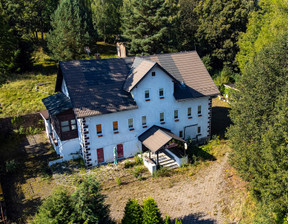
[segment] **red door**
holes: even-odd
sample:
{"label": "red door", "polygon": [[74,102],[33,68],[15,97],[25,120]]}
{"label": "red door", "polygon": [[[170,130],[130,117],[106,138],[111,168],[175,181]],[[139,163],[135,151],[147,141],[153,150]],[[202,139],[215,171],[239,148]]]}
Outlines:
{"label": "red door", "polygon": [[120,158],[124,157],[123,150],[123,144],[118,144],[117,147],[117,154],[118,158]]}
{"label": "red door", "polygon": [[97,152],[98,163],[103,163],[104,161],[104,157],[103,148],[99,148],[98,147]]}

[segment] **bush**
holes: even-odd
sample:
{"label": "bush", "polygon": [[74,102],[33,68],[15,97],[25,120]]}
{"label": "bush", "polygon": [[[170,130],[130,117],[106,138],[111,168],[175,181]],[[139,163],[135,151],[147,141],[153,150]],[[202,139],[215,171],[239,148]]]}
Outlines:
{"label": "bush", "polygon": [[143,158],[142,158],[137,155],[135,157],[134,155],[135,165],[143,165]]}
{"label": "bush", "polygon": [[116,179],[115,179],[118,186],[120,186],[122,183],[122,181],[120,177],[116,177]]}
{"label": "bush", "polygon": [[13,159],[14,160],[6,161],[5,166],[7,174],[8,173],[12,173],[16,172],[17,169],[19,164],[18,163],[17,161]]}
{"label": "bush", "polygon": [[171,220],[169,216],[165,216],[164,224],[172,224]]}
{"label": "bush", "polygon": [[141,181],[142,177],[142,173],[146,172],[145,171],[145,168],[141,166],[137,167],[132,171],[133,176],[136,178],[140,179]]}
{"label": "bush", "polygon": [[164,223],[162,217],[161,219],[161,214],[157,205],[154,199],[152,198],[147,198],[147,199],[143,201],[143,211],[142,215],[143,219],[142,223],[145,224],[162,224]]}
{"label": "bush", "polygon": [[135,164],[135,163],[129,160],[127,160],[126,162],[125,160],[124,167],[126,169],[133,167]]}
{"label": "bush", "polygon": [[142,222],[142,209],[140,205],[138,204],[137,200],[133,199],[134,200],[129,199],[125,207],[124,216],[122,220],[122,224],[141,224]]}
{"label": "bush", "polygon": [[164,167],[162,167],[156,171],[153,175],[153,177],[157,178],[160,177],[167,177],[171,175],[171,173],[168,168]]}

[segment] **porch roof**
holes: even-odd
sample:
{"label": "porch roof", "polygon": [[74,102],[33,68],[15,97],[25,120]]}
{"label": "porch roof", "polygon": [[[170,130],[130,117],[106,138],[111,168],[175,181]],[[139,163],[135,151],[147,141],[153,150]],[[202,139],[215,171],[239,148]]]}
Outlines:
{"label": "porch roof", "polygon": [[150,151],[154,152],[154,153],[158,151],[166,144],[171,140],[174,139],[178,141],[184,142],[186,141],[171,132],[169,129],[164,128],[154,125],[138,137],[139,141],[141,141],[143,145],[147,147]]}

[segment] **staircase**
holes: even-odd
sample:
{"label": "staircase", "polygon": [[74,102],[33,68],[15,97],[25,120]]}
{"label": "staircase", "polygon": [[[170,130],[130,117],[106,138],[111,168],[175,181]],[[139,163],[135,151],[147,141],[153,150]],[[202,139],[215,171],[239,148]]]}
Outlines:
{"label": "staircase", "polygon": [[177,163],[176,164],[175,160],[172,159],[164,153],[162,152],[163,153],[159,153],[159,164],[164,167],[168,168],[169,170],[172,169],[179,167]]}

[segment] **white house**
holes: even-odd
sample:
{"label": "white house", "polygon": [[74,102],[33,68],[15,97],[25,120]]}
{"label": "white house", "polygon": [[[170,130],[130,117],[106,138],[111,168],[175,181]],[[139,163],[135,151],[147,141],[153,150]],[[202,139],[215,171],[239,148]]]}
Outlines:
{"label": "white house", "polygon": [[55,91],[58,93],[42,100],[48,110],[40,112],[45,120],[47,134],[57,153],[66,161],[81,155],[88,167],[113,161],[113,147],[117,148],[118,158],[125,158],[133,156],[139,152],[147,150],[153,153],[157,153],[175,145],[174,143],[189,138],[202,141],[210,138],[211,126],[211,97],[220,94],[196,51],[138,57],[132,57],[92,60],[70,61],[60,62]]}

